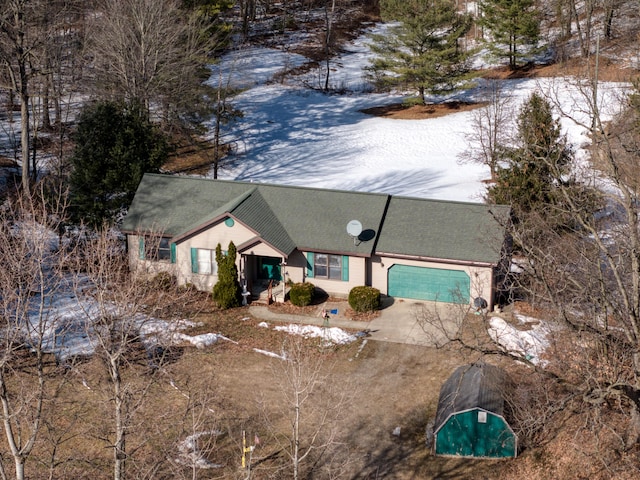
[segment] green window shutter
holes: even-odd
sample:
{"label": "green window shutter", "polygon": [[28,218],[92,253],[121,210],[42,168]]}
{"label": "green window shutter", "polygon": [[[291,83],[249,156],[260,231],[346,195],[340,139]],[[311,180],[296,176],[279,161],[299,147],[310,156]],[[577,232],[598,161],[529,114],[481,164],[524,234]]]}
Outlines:
{"label": "green window shutter", "polygon": [[314,258],[314,253],[312,252],[307,252],[306,257],[307,255],[307,278],[313,278]]}
{"label": "green window shutter", "polygon": [[143,236],[139,237],[139,259],[144,260],[145,258],[145,241]]}
{"label": "green window shutter", "polygon": [[170,262],[173,264],[177,263],[176,262],[176,245],[175,243],[171,243],[170,246]]}
{"label": "green window shutter", "polygon": [[349,256],[343,254],[342,259],[342,281],[349,281]]}
{"label": "green window shutter", "polygon": [[191,269],[192,273],[198,273],[198,260],[197,249],[195,248],[191,248]]}

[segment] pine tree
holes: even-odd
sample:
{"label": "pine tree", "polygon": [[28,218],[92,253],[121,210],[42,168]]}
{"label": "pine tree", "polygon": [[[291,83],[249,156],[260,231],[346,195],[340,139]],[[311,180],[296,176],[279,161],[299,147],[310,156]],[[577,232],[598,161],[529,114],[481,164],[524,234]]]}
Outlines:
{"label": "pine tree", "polygon": [[463,88],[470,77],[469,53],[460,42],[471,26],[471,16],[457,12],[455,3],[449,0],[387,0],[380,3],[383,19],[399,21],[386,35],[374,35],[371,49],[377,56],[367,68],[369,78],[380,88],[401,87],[413,88],[417,90],[422,104],[426,103],[425,95],[429,93],[436,94]]}
{"label": "pine tree", "polygon": [[220,308],[225,309],[241,306],[241,287],[238,278],[238,272],[236,264],[236,259],[237,251],[233,242],[230,241],[226,255],[222,251],[220,243],[216,248],[216,260],[218,267],[218,282],[214,285],[213,292],[213,298]]}
{"label": "pine tree", "polygon": [[514,147],[501,147],[501,155],[503,166],[498,169],[496,181],[488,190],[488,199],[494,203],[512,205],[515,217],[520,220],[530,213],[535,211],[552,215],[555,210],[561,210],[562,199],[558,193],[560,185],[565,186],[571,181],[568,177],[570,163],[573,157],[565,136],[561,132],[559,121],[553,118],[552,108],[548,101],[535,92],[522,107],[519,113],[517,122],[518,130],[518,145]]}
{"label": "pine tree", "polygon": [[510,69],[515,69],[523,56],[526,52],[523,47],[530,51],[536,47],[539,37],[539,30],[540,14],[536,7],[534,0],[479,0],[481,14],[478,18],[478,24],[485,29],[484,36],[491,55],[496,58],[508,58]]}
{"label": "pine tree", "polygon": [[157,172],[167,156],[167,143],[163,135],[148,121],[145,113],[137,106],[124,106],[111,102],[103,102],[85,106],[79,118],[75,136],[76,146],[71,158],[72,170],[70,178],[73,214],[93,226],[99,225],[104,221],[112,221],[123,209],[128,207],[144,173]]}

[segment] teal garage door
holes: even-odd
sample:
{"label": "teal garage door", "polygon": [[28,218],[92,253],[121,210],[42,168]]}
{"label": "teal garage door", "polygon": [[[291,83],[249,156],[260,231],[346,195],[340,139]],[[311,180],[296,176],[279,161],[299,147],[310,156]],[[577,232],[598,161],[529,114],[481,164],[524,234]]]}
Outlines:
{"label": "teal garage door", "polygon": [[464,271],[420,267],[395,264],[388,270],[388,296],[414,299],[464,304],[470,302],[470,278]]}

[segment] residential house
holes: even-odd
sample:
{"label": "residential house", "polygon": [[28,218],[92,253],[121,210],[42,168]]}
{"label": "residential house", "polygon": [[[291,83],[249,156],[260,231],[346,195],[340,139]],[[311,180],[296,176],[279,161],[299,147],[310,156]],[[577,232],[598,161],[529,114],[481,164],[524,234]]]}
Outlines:
{"label": "residential house", "polygon": [[499,280],[506,264],[505,222],[510,214],[507,206],[411,198],[382,194],[216,180],[193,177],[145,174],[121,228],[128,238],[130,260],[133,270],[151,273],[170,270],[177,277],[179,284],[191,284],[202,290],[211,290],[217,281],[215,251],[218,243],[225,252],[231,240],[236,246],[238,254],[236,259],[242,282],[252,294],[264,289],[267,283],[275,284],[274,296],[279,296],[287,282],[310,282],[331,295],[346,296],[354,286],[369,285],[392,297],[460,303],[467,303],[482,297],[490,309],[493,305]]}

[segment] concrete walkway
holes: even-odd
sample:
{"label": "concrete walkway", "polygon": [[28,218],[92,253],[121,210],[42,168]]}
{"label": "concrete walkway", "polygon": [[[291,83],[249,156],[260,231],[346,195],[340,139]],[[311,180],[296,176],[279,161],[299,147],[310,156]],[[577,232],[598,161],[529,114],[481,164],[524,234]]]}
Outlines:
{"label": "concrete walkway", "polygon": [[320,312],[324,309],[329,310],[337,310],[337,314],[331,314],[329,320],[329,327],[338,327],[354,331],[368,331],[371,339],[383,341],[416,345],[433,346],[437,343],[442,343],[445,337],[439,328],[418,324],[417,317],[421,311],[438,312],[439,323],[452,333],[457,327],[457,322],[454,316],[458,313],[457,309],[447,304],[406,300],[408,301],[385,299],[379,316],[369,321],[354,321],[344,315],[349,302],[326,302],[317,306],[317,312],[314,316],[287,314],[272,311],[266,305],[251,305],[249,311],[254,317],[268,322],[291,323],[297,323],[322,326],[324,322]]}

